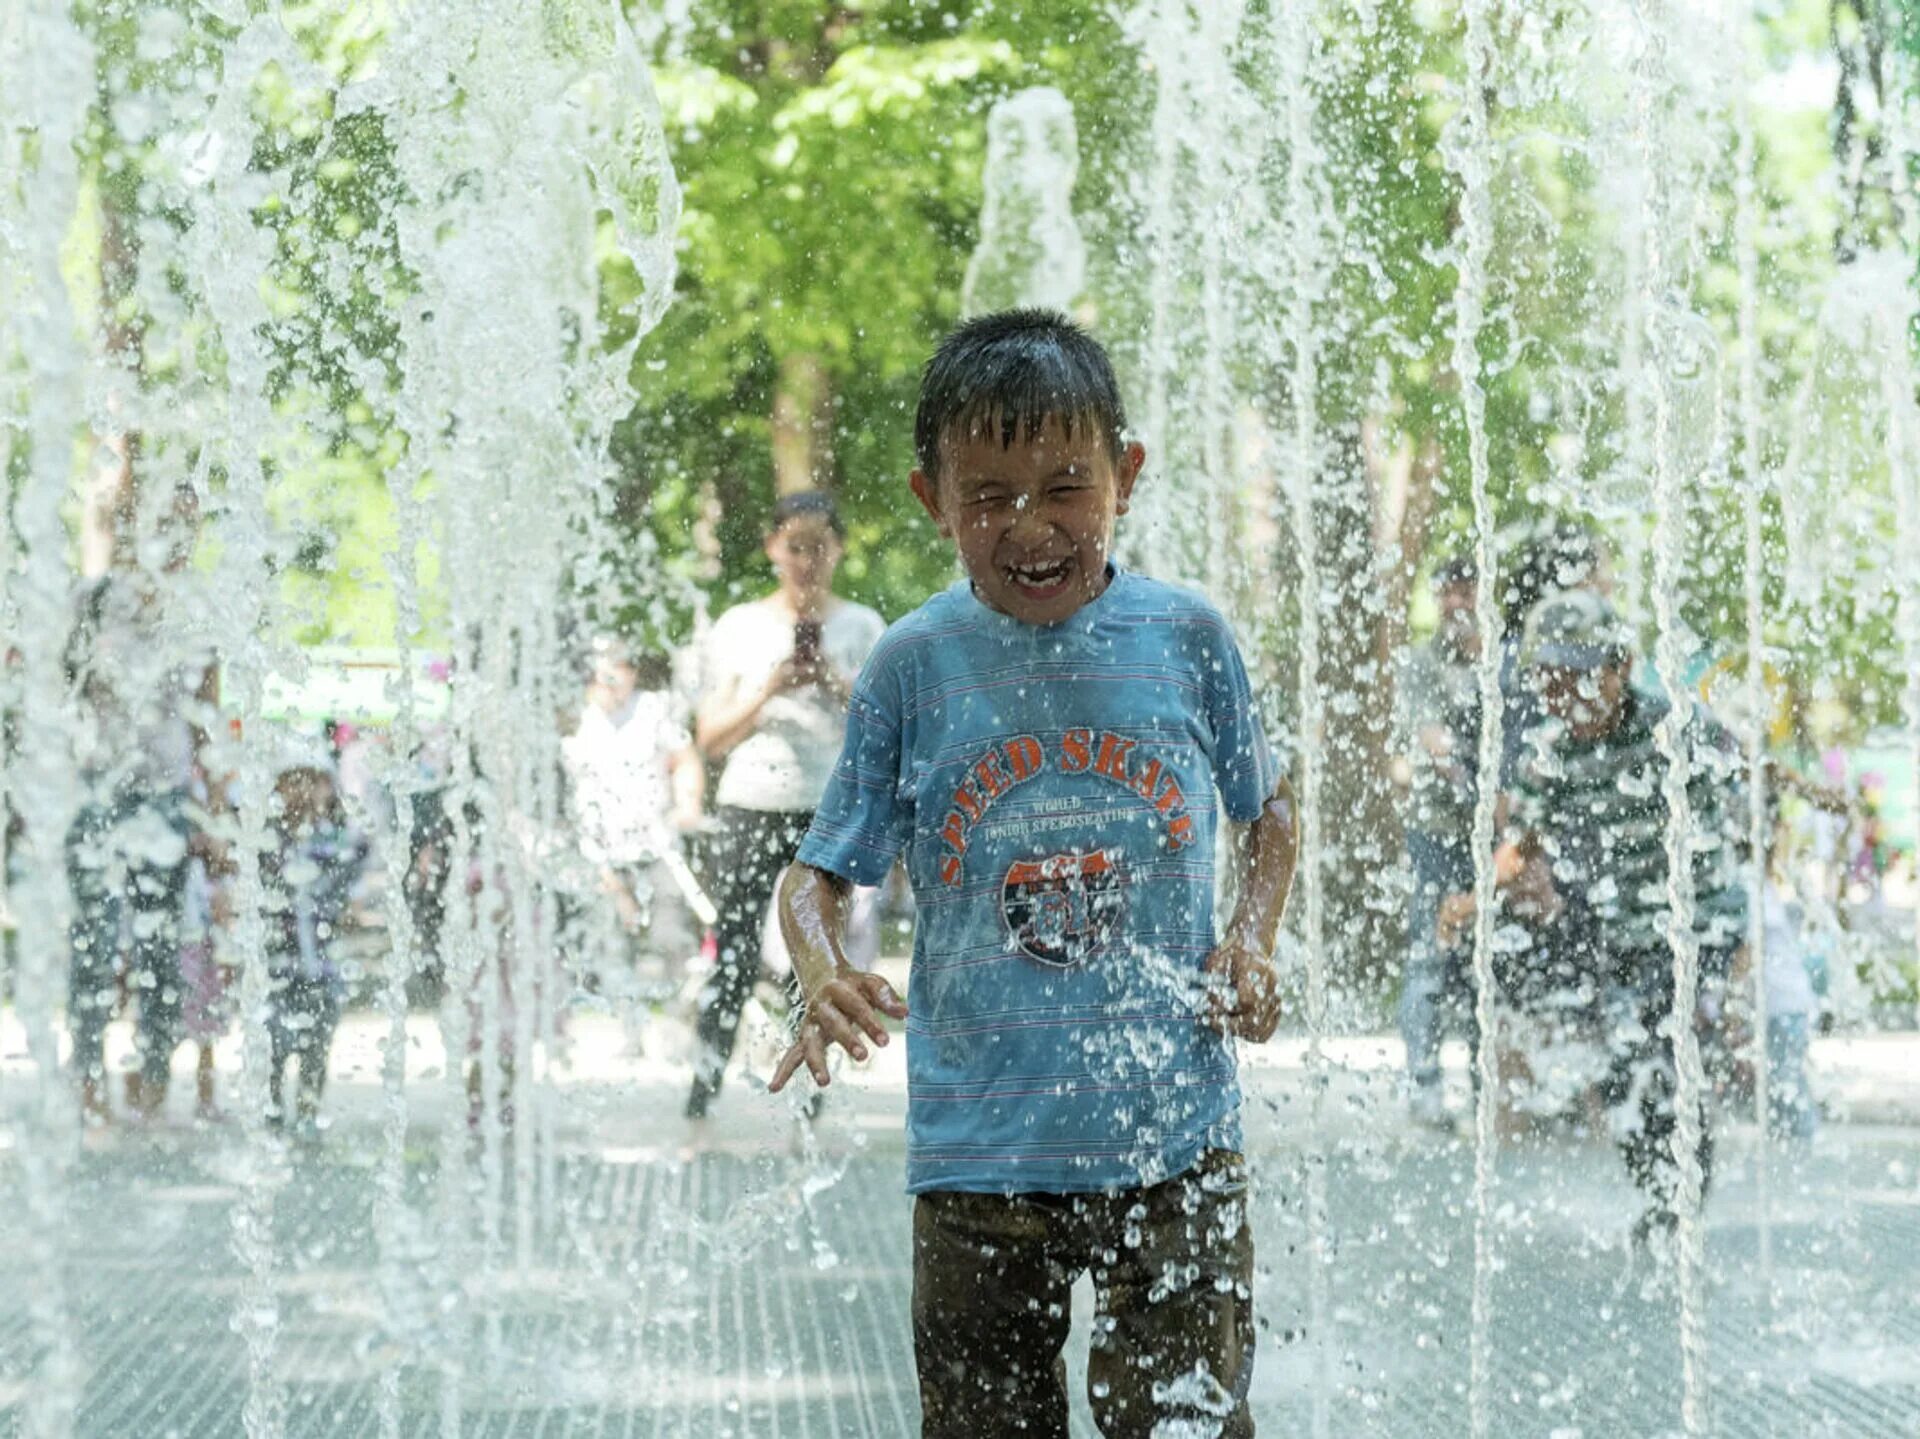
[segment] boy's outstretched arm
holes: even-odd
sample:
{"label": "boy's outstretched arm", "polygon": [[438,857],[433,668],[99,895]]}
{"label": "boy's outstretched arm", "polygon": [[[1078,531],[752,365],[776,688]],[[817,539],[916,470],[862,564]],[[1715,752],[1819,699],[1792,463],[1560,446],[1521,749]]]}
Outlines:
{"label": "boy's outstretched arm", "polygon": [[778,912],[782,931],[804,999],[804,1012],[795,1042],[781,1059],[770,1081],[769,1090],[779,1092],[804,1063],[822,1088],[831,1082],[826,1060],[828,1047],[837,1042],[857,1060],[867,1059],[866,1037],[884,1048],[890,1039],[879,1015],[904,1020],[908,1010],[883,977],[855,969],[845,958],[844,943],[850,886],[842,877],[797,862],[783,874],[778,893]]}
{"label": "boy's outstretched arm", "polygon": [[1222,937],[1206,961],[1206,1022],[1224,1033],[1259,1043],[1271,1037],[1280,1019],[1280,978],[1272,959],[1294,875],[1298,848],[1298,827],[1291,783],[1282,777],[1257,819],[1249,827],[1242,846],[1238,891],[1232,916]]}

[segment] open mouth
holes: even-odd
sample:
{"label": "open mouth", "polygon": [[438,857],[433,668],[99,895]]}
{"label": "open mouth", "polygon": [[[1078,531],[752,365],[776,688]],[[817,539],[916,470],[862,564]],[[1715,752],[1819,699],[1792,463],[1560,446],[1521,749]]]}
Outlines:
{"label": "open mouth", "polygon": [[1065,588],[1072,570],[1072,561],[1067,559],[1007,566],[1005,572],[1013,586],[1031,598],[1046,598],[1056,594]]}

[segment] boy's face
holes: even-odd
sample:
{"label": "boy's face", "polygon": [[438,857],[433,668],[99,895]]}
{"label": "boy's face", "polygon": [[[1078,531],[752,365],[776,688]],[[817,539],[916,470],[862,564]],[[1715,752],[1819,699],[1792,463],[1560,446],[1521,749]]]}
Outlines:
{"label": "boy's face", "polygon": [[978,597],[991,608],[1030,625],[1060,623],[1102,593],[1117,516],[1125,513],[1145,455],[1139,443],[1126,445],[1116,460],[1107,435],[1084,423],[1075,426],[1070,436],[1061,423],[1051,420],[1036,439],[1002,446],[997,425],[986,426],[987,433],[955,433],[943,439],[941,473],[937,480],[916,469],[911,486],[943,535],[953,539]]}

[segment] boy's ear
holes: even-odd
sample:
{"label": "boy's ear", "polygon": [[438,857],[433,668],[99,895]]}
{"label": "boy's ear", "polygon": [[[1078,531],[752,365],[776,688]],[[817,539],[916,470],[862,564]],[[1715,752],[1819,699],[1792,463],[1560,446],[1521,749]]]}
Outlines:
{"label": "boy's ear", "polygon": [[940,506],[938,482],[917,468],[911,472],[910,483],[913,492],[935,524],[940,535],[945,538],[952,538],[952,529]]}
{"label": "boy's ear", "polygon": [[1132,491],[1144,465],[1146,454],[1144,446],[1135,440],[1125,445],[1116,465],[1117,513],[1121,515],[1128,513]]}

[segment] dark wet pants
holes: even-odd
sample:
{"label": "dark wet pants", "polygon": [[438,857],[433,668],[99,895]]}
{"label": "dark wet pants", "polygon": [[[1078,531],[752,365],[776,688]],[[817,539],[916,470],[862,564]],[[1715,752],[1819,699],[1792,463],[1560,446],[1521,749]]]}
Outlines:
{"label": "dark wet pants", "polygon": [[1154,1431],[1242,1439],[1255,1433],[1248,1402],[1255,1343],[1251,1301],[1253,1253],[1245,1164],[1237,1153],[1209,1150],[1192,1171],[1157,1185],[1110,1195],[931,1193],[918,1196],[913,1217],[914,1271],[912,1313],[925,1439],[1067,1439],[1069,1410],[1063,1348],[1070,1328],[1070,1288],[1079,1273],[1091,1273],[1096,1306],[1087,1382],[1092,1412],[1105,1439],[1147,1439]]}
{"label": "dark wet pants", "polygon": [[187,871],[187,825],[179,792],[126,794],[82,807],[66,837],[67,871],[74,912],[70,933],[69,1025],[72,1035],[74,1073],[97,1083],[104,1078],[104,1033],[117,999],[117,970],[123,917],[130,920],[129,988],[138,1001],[136,1044],[144,1083],[163,1087],[180,1033],[182,991],[179,972],[179,928]]}
{"label": "dark wet pants", "polygon": [[1438,911],[1448,895],[1473,889],[1474,878],[1471,859],[1462,844],[1415,832],[1406,839],[1413,884],[1407,920],[1407,949],[1398,1017],[1407,1055],[1407,1077],[1414,1088],[1436,1087],[1441,1081],[1440,1046],[1444,1027],[1460,1008],[1458,986],[1450,983],[1449,953],[1437,936]]}
{"label": "dark wet pants", "polygon": [[[723,806],[717,813],[717,832],[708,864],[717,916],[716,929],[718,959],[698,999],[696,1074],[688,1111],[699,1114],[716,1091],[734,1047],[741,1014],[762,966],[762,928],[779,874],[793,861],[813,816],[810,812],[762,811]],[[790,998],[798,999],[790,982]]]}
{"label": "dark wet pants", "polygon": [[[1606,1003],[1606,1030],[1610,1064],[1599,1092],[1610,1114],[1627,1171],[1650,1200],[1644,1224],[1669,1229],[1676,1225],[1679,1170],[1672,1143],[1678,1126],[1676,1054],[1672,1037],[1664,1031],[1673,1007],[1672,977],[1656,975],[1634,985],[1618,985],[1609,991]],[[1714,1151],[1708,1096],[1701,1094],[1696,1155],[1701,1168],[1703,1200],[1712,1176]]]}

